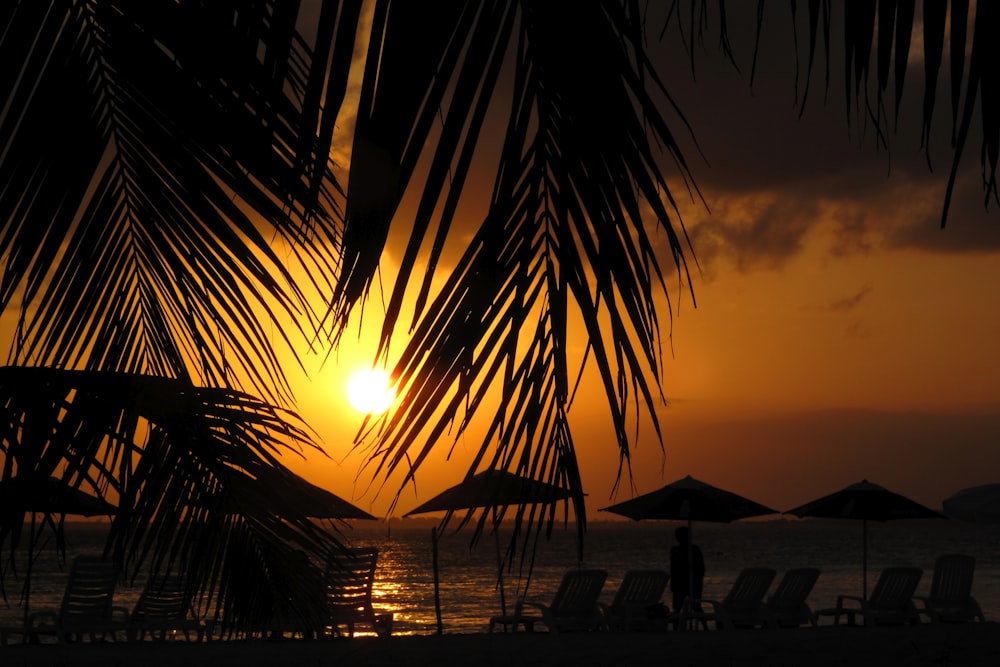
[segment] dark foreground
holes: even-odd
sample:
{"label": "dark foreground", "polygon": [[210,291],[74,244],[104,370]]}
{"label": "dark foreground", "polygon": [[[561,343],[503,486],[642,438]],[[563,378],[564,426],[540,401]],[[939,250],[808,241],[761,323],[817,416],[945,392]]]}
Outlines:
{"label": "dark foreground", "polygon": [[165,666],[260,667],[269,666],[389,666],[474,665],[478,667],[509,667],[517,665],[613,666],[656,665],[684,666],[915,665],[939,666],[1000,665],[1000,623],[872,629],[844,627],[822,627],[818,629],[718,631],[654,634],[575,634],[552,636],[541,634],[466,634],[310,641],[248,642],[109,644],[50,645],[0,647],[0,664],[4,667],[148,667]]}

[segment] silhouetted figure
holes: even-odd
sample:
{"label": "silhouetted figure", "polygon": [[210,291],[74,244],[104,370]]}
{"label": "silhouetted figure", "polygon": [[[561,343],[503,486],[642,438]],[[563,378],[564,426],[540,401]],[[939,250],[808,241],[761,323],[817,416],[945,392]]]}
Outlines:
{"label": "silhouetted figure", "polygon": [[672,547],[670,553],[670,586],[673,597],[673,611],[678,614],[683,608],[684,601],[686,597],[698,598],[702,597],[703,584],[705,567],[703,555],[699,547],[690,543],[690,530],[686,527],[678,527],[675,532],[677,544]]}

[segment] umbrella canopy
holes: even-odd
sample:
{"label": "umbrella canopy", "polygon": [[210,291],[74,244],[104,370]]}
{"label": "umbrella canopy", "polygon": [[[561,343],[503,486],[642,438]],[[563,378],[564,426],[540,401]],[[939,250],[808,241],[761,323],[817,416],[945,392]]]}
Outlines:
{"label": "umbrella canopy", "polygon": [[[636,520],[686,520],[690,531],[692,521],[720,522],[726,523],[745,518],[779,513],[777,511],[738,494],[714,486],[696,479],[689,475],[659,489],[599,510],[615,513]],[[693,568],[688,567],[688,590],[693,591]],[[688,563],[692,562],[693,537],[688,542]]]}
{"label": "umbrella canopy", "polygon": [[451,487],[405,514],[404,516],[437,511],[452,511],[488,507],[551,502],[567,499],[571,496],[570,491],[561,487],[521,476],[508,471],[491,469],[476,474]]}
{"label": "umbrella canopy", "polygon": [[5,530],[12,530],[18,535],[25,514],[31,513],[30,530],[23,597],[24,603],[24,622],[26,627],[30,614],[31,581],[35,552],[35,515],[40,514],[50,517],[54,515],[74,515],[88,517],[104,515],[109,516],[116,512],[116,508],[104,500],[72,486],[52,476],[41,481],[28,477],[12,477],[0,482],[0,514],[3,518],[2,523]]}
{"label": "umbrella canopy", "polygon": [[1000,483],[994,483],[965,488],[958,491],[944,500],[942,506],[943,513],[948,517],[976,523],[989,524],[1000,523]]}
{"label": "umbrella canopy", "polygon": [[299,515],[319,519],[353,519],[376,520],[374,516],[344,499],[310,482],[288,470],[264,467],[253,471],[256,476],[236,475],[227,480],[226,493],[216,501],[224,511],[233,512],[262,511],[253,507],[261,503],[269,511],[279,516]]}
{"label": "umbrella canopy", "polygon": [[867,480],[864,480],[784,512],[800,517],[851,519],[862,521],[863,537],[863,576],[862,597],[867,599],[867,522],[925,518],[945,518],[943,515],[908,498]]}
{"label": "umbrella canopy", "polygon": [[114,514],[116,509],[113,505],[95,496],[73,487],[54,477],[50,477],[40,483],[30,479],[14,477],[0,482],[0,512],[7,514],[24,514],[29,512],[53,515],[75,515],[88,517]]}
{"label": "umbrella canopy", "polygon": [[942,518],[941,514],[910,499],[871,482],[864,480],[785,512],[800,517],[837,518],[882,521],[916,518]]}
{"label": "umbrella canopy", "polygon": [[708,484],[689,476],[656,490],[599,510],[615,513],[636,520],[677,520],[719,522],[729,522],[745,518],[779,513],[777,511],[740,495]]}
{"label": "umbrella canopy", "polygon": [[[437,511],[453,511],[480,508],[495,508],[503,506],[554,502],[567,499],[572,495],[570,491],[561,487],[529,478],[504,470],[489,469],[478,473],[449,488],[408,512],[404,516]],[[443,632],[438,594],[439,582],[439,573],[437,565],[437,539],[435,531],[432,535],[434,552],[433,563],[436,614],[438,619],[438,634]],[[496,535],[498,574],[502,614],[506,616],[506,606],[502,573],[503,567],[499,544],[499,535]]]}

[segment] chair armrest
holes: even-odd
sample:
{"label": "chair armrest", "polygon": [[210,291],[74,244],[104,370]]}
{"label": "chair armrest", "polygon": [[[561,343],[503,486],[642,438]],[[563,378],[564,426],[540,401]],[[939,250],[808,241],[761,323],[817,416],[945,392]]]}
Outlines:
{"label": "chair armrest", "polygon": [[543,615],[549,613],[549,606],[542,603],[530,601],[523,601],[515,606],[515,615],[522,615],[524,608],[529,607],[540,611]]}
{"label": "chair armrest", "polygon": [[[701,620],[704,627],[706,621],[714,619],[717,623],[717,627],[721,626],[727,629],[732,629],[733,625],[728,613],[721,601],[709,598],[693,598],[689,597],[685,599],[684,605],[680,614],[681,618],[685,620]],[[711,605],[711,611],[705,611],[703,608],[695,610],[696,605],[700,607],[707,605]]]}
{"label": "chair armrest", "polygon": [[844,602],[847,601],[856,602],[859,608],[862,608],[866,606],[866,600],[859,596],[849,595],[837,595],[837,608],[844,608]]}
{"label": "chair armrest", "polygon": [[28,618],[27,624],[26,628],[34,628],[39,621],[47,622],[52,625],[58,624],[58,614],[54,611],[46,610],[31,613]]}

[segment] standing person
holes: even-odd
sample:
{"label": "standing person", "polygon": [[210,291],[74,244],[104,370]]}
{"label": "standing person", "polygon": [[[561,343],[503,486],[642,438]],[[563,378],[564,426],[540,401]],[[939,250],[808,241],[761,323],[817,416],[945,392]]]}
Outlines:
{"label": "standing person", "polygon": [[676,528],[675,535],[677,543],[670,550],[670,586],[673,596],[673,613],[681,613],[686,598],[702,598],[702,593],[705,568],[703,555],[699,547],[690,543],[690,531],[688,527],[684,526]]}

